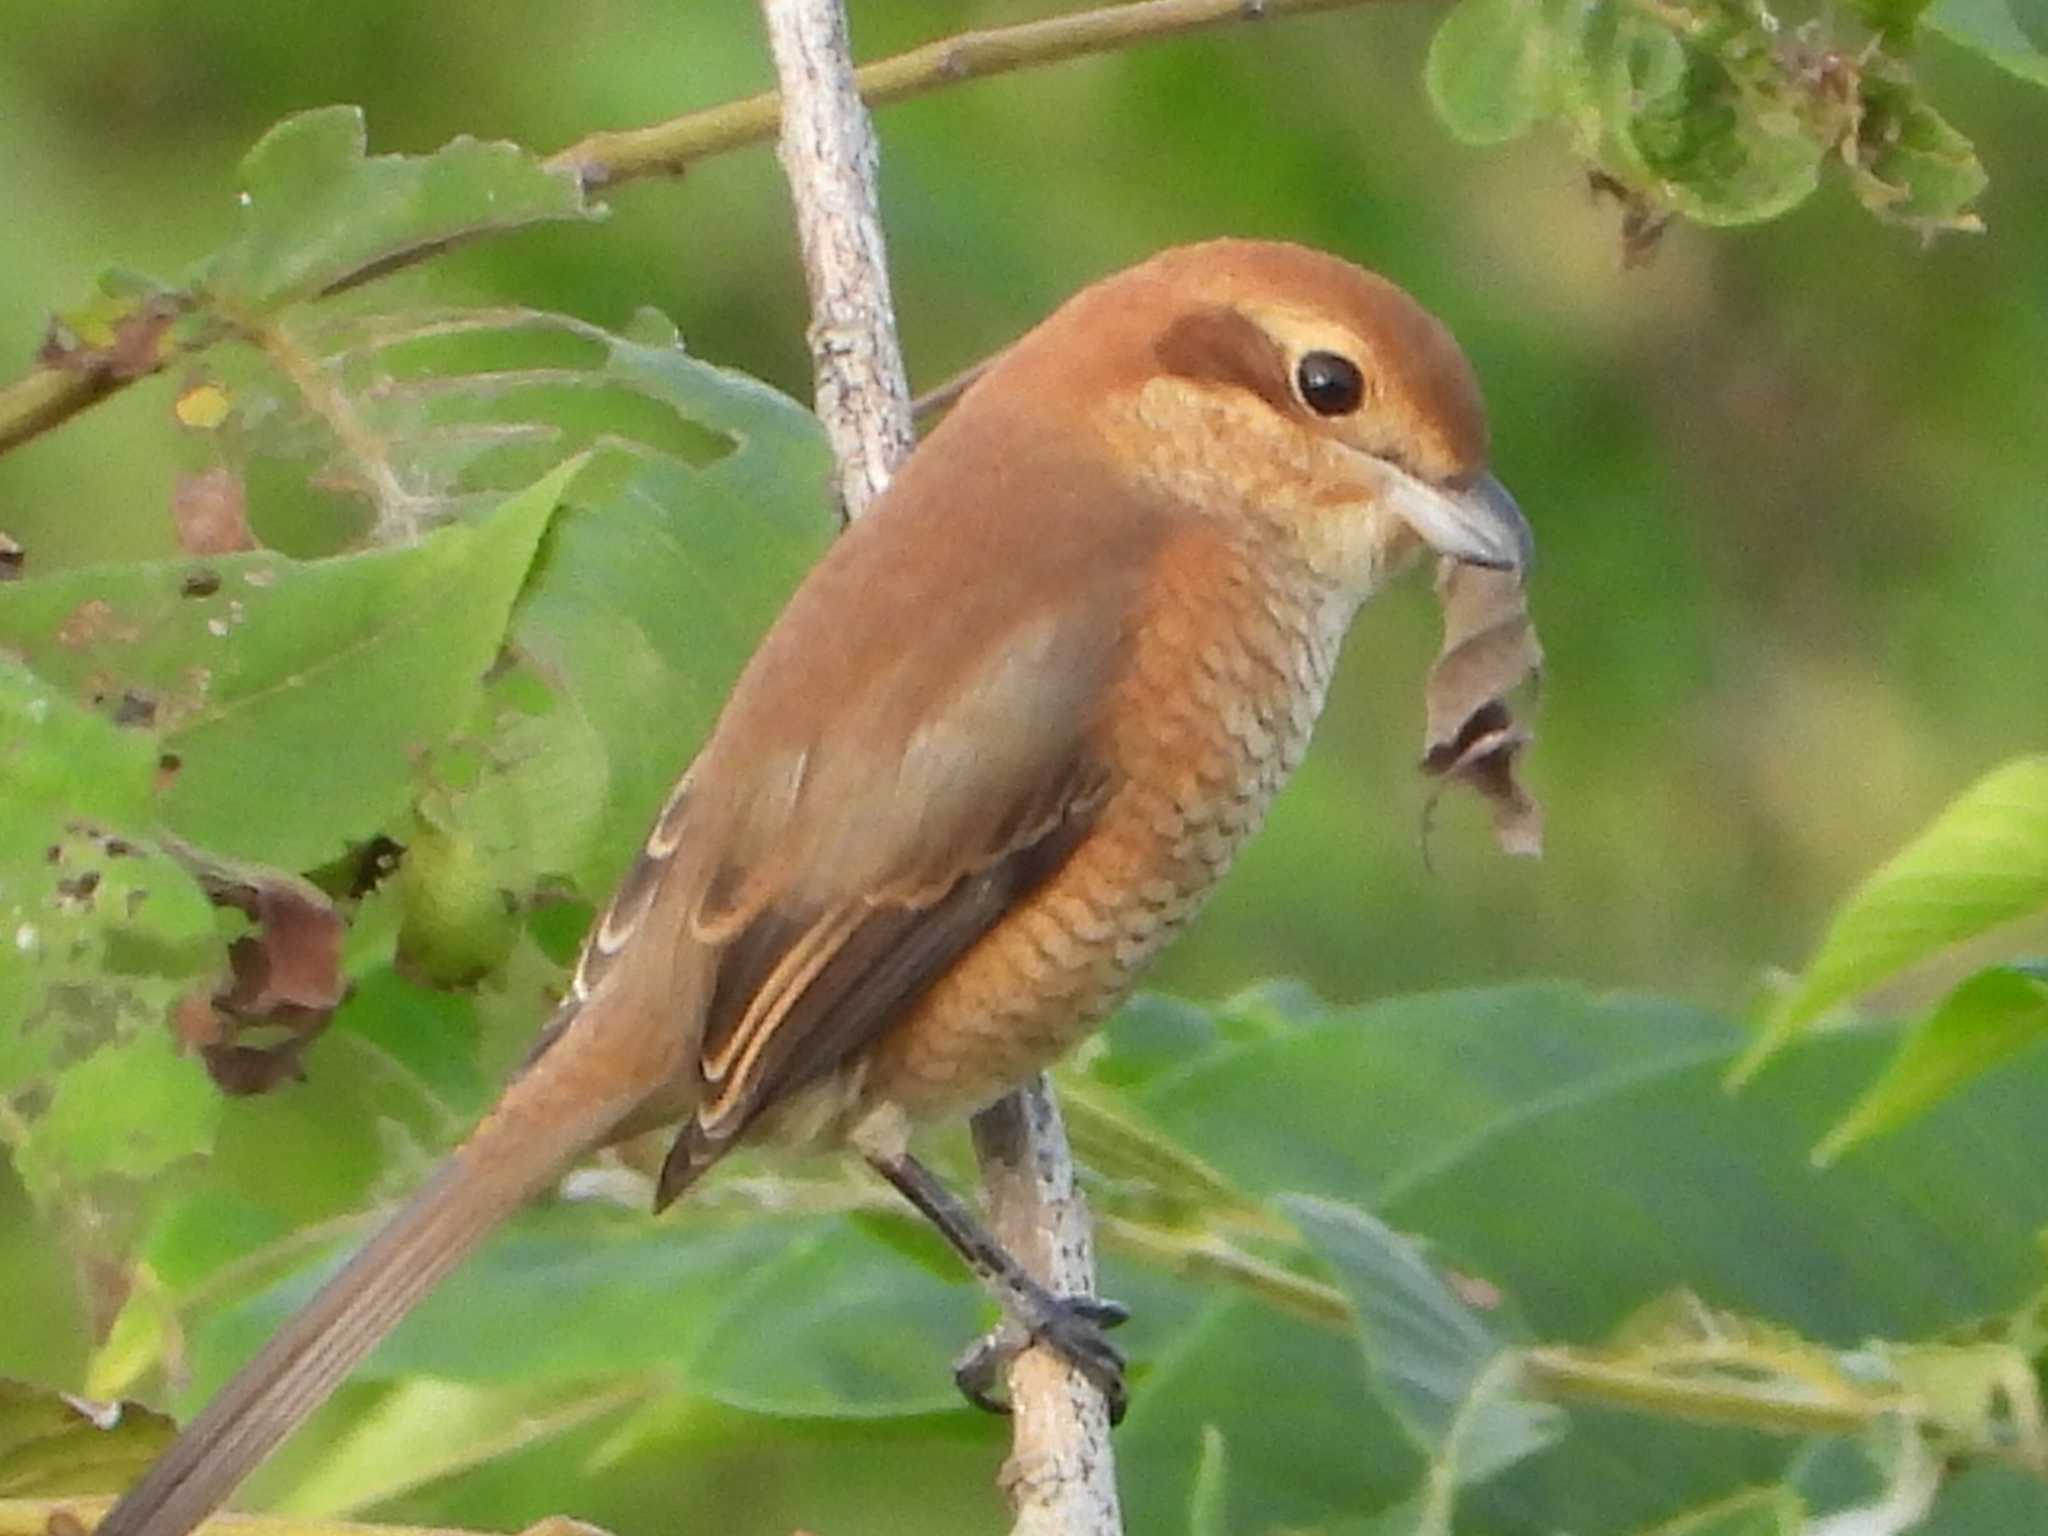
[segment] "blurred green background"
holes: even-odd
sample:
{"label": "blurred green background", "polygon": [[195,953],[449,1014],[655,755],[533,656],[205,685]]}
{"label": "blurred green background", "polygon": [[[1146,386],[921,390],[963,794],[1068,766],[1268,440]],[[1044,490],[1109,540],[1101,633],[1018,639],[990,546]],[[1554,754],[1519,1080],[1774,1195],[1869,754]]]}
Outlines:
{"label": "blurred green background", "polygon": [[[1231,232],[1323,245],[1393,275],[1451,322],[1477,363],[1493,410],[1497,467],[1539,529],[1534,611],[1549,654],[1530,776],[1549,807],[1549,855],[1538,865],[1499,857],[1477,807],[1454,800],[1437,816],[1432,874],[1420,849],[1422,681],[1437,638],[1426,582],[1381,602],[1358,627],[1315,751],[1266,832],[1157,982],[1199,996],[1293,975],[1335,1000],[1542,975],[1688,996],[1739,1013],[1769,967],[1799,965],[1839,895],[1986,766],[2047,741],[2041,676],[2048,653],[2048,175],[2039,92],[1931,39],[1923,60],[1933,98],[1976,143],[1992,178],[1985,236],[1927,246],[1875,223],[1836,186],[1765,229],[1671,232],[1647,270],[1622,270],[1616,209],[1597,200],[1555,136],[1487,153],[1456,146],[1433,119],[1420,79],[1434,8],[1373,7],[1222,32],[951,90],[881,113],[885,210],[912,378],[928,386],[1006,342],[1078,285],[1170,243]],[[48,317],[112,263],[174,279],[228,235],[239,155],[280,115],[336,100],[365,106],[375,150],[425,151],[462,132],[555,148],[593,129],[652,121],[754,91],[770,74],[753,7],[663,7],[639,1],[246,8],[220,0],[39,6],[0,0],[1,354],[26,368]],[[761,146],[613,196],[608,223],[537,230],[460,253],[431,269],[442,293],[564,310],[615,327],[646,303],[672,316],[696,352],[805,392],[802,284],[773,152]],[[0,462],[0,528],[28,545],[36,568],[170,553],[170,387],[155,380]],[[938,1412],[923,1420],[791,1426],[786,1438],[853,1511],[888,1506],[897,1439],[962,1506],[935,1512],[933,1530],[993,1523],[996,1428]],[[666,1408],[727,1449],[691,1461],[687,1497],[669,1461],[613,1457],[604,1497],[619,1509],[749,1487],[761,1529],[774,1528],[773,1457],[726,1408]],[[856,43],[865,58],[1054,7],[856,4]],[[237,1108],[219,1162],[266,1163],[262,1133],[310,1112],[267,1101]],[[474,1479],[484,1509],[549,1507],[495,1466]],[[1132,1295],[1165,1338],[1185,1296]],[[385,1102],[352,1113],[367,1144]]]}
{"label": "blurred green background", "polygon": [[[1833,184],[1793,216],[1756,230],[1673,229],[1648,270],[1620,269],[1616,210],[1595,200],[1555,136],[1484,153],[1455,145],[1433,119],[1419,77],[1434,11],[1418,5],[1286,19],[953,89],[881,113],[886,217],[912,377],[925,386],[1002,344],[1082,282],[1173,242],[1232,232],[1309,241],[1386,271],[1445,315],[1477,361],[1492,407],[1498,469],[1539,528],[1535,614],[1550,655],[1531,773],[1550,810],[1549,857],[1526,867],[1494,855],[1477,810],[1458,803],[1439,818],[1433,876],[1420,855],[1420,686],[1435,635],[1424,582],[1372,612],[1356,633],[1316,751],[1271,826],[1162,979],[1204,993],[1291,972],[1335,998],[1538,973],[1742,1001],[1762,967],[1798,964],[1828,904],[1947,796],[1996,759],[2042,743],[2048,590],[2048,179],[2038,91],[1932,39],[1923,56],[1934,99],[1975,139],[1991,174],[1986,235],[1932,245],[1875,224]],[[279,115],[335,100],[366,106],[374,150],[426,150],[464,131],[552,149],[598,127],[639,124],[755,90],[770,72],[751,6],[358,3],[256,10],[218,0],[31,6],[0,5],[0,146],[9,212],[0,258],[0,354],[25,364],[47,319],[108,263],[173,277],[226,237],[239,155]],[[694,350],[803,392],[801,280],[773,152],[762,146],[615,195],[606,225],[527,232],[441,264],[453,291],[563,309],[614,326],[647,302],[674,316]],[[0,523],[50,564],[163,551],[172,458],[160,381],[0,462]],[[1051,6],[855,5],[862,57]]]}

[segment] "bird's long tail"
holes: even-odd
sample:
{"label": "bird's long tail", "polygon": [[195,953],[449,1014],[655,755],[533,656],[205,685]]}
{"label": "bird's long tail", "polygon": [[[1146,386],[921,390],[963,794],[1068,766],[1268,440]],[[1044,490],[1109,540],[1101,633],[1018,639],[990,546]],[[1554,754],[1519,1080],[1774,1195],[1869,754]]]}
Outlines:
{"label": "bird's long tail", "polygon": [[577,1061],[582,1052],[545,1052],[508,1089],[496,1108],[411,1198],[210,1402],[97,1527],[101,1536],[183,1536],[215,1510],[439,1281],[516,1208],[554,1179],[574,1156],[601,1141],[634,1104],[635,1095],[623,1085],[611,1092],[595,1091]]}

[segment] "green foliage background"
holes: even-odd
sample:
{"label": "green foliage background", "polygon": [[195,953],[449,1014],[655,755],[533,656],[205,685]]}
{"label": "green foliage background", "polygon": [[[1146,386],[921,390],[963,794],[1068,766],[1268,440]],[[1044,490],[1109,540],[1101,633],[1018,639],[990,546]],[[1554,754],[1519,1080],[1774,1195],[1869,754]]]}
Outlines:
{"label": "green foliage background", "polygon": [[[1417,855],[1419,681],[1432,639],[1423,595],[1381,605],[1356,636],[1315,761],[1165,980],[1207,993],[1261,973],[1297,974],[1339,997],[1538,971],[1730,999],[1765,965],[1796,963],[1830,901],[1978,770],[2040,739],[2038,693],[2012,677],[2048,649],[2041,541],[2048,194],[2036,91],[1935,39],[1924,70],[1991,170],[1987,237],[1918,241],[1877,227],[1832,183],[1792,218],[1749,230],[1674,229],[1648,270],[1619,272],[1613,207],[1594,201],[1554,136],[1487,151],[1459,147],[1432,116],[1421,82],[1432,11],[1392,6],[1229,31],[951,90],[882,112],[885,204],[908,358],[926,385],[1003,343],[1080,283],[1170,242],[1234,232],[1326,245],[1393,274],[1447,317],[1479,364],[1492,408],[1499,469],[1540,530],[1537,616],[1552,663],[1532,772],[1551,804],[1551,853],[1539,868],[1502,865],[1459,815],[1431,878]],[[251,24],[236,6],[24,7],[5,58],[0,157],[10,168],[0,347],[25,362],[48,320],[107,262],[172,274],[225,238],[240,155],[285,111],[344,99],[366,106],[375,150],[425,151],[464,131],[546,147],[744,94],[769,78],[753,13],[358,5]],[[620,189],[603,228],[549,228],[454,255],[439,270],[455,291],[622,324],[643,303],[672,315],[695,351],[803,393],[801,280],[772,152],[764,146],[704,164],[681,181]],[[165,390],[155,386],[0,463],[8,524],[42,564],[168,549]],[[857,7],[862,56],[1049,7]]]}
{"label": "green foliage background", "polygon": [[[1395,276],[1451,321],[1487,383],[1499,469],[1539,530],[1533,608],[1550,657],[1530,774],[1550,808],[1549,854],[1539,866],[1501,861],[1473,809],[1445,809],[1429,873],[1419,852],[1421,683],[1435,637],[1423,586],[1379,603],[1356,632],[1315,753],[1254,851],[1156,980],[1198,998],[1289,975],[1338,1003],[1541,975],[1701,1003],[1609,1012],[1577,992],[1503,992],[1487,1004],[1358,1017],[1260,1002],[1184,1028],[1163,1015],[1127,1021],[1099,1074],[1244,1187],[1367,1203],[1506,1287],[1536,1338],[1595,1338],[1661,1289],[1683,1283],[1847,1345],[1869,1332],[1908,1337],[2016,1304],[2039,1277],[2027,1240],[2048,1213],[1983,1196],[2033,1182],[2015,1151],[2039,1114],[2041,1054],[1898,1142],[1864,1184],[1809,1186],[1803,1156],[1882,1058],[1870,1041],[1825,1047],[1752,1104],[1719,1107],[1710,1090],[1767,968],[1802,964],[1841,894],[1991,764],[2042,746],[2048,575],[2048,191],[2040,91],[1932,39],[1922,77],[1989,169],[1985,236],[1921,242],[1873,224],[1837,181],[1789,217],[1754,229],[1672,229],[1649,268],[1622,271],[1615,208],[1594,198],[1557,133],[1484,150],[1458,145],[1431,111],[1422,70],[1436,11],[1392,6],[1244,28],[947,91],[881,113],[885,214],[912,374],[928,385],[1004,343],[1080,283],[1171,242],[1233,232],[1326,245]],[[638,1245],[638,1220],[548,1211],[476,1274],[471,1302],[402,1337],[341,1411],[369,1409],[323,1489],[302,1458],[276,1474],[312,1509],[423,1481],[382,1515],[516,1524],[557,1507],[648,1530],[722,1504],[730,1529],[913,1530],[892,1452],[916,1460],[933,1531],[992,1527],[999,1430],[953,1410],[938,1363],[976,1319],[974,1298],[871,1239],[930,1253],[879,1215],[761,1230],[708,1211],[685,1243]],[[753,9],[356,4],[261,16],[221,0],[44,7],[0,0],[0,152],[10,237],[0,248],[0,352],[25,365],[48,319],[109,263],[174,274],[228,236],[241,154],[280,115],[333,100],[364,105],[375,150],[428,151],[460,132],[546,147],[744,94],[769,76]],[[1207,1421],[1227,1429],[1209,1491],[1246,1528],[1356,1529],[1415,1483],[1421,1461],[1325,1334],[1134,1268],[1115,1277],[1159,1377],[1122,1443],[1140,1530],[1183,1519]],[[607,223],[548,227],[453,254],[427,279],[432,296],[560,310],[617,330],[647,304],[674,318],[696,355],[804,392],[801,281],[773,153],[760,147],[611,195]],[[147,1234],[170,1290],[235,1248],[405,1186],[410,1146],[443,1137],[503,1062],[435,1063],[390,1042],[337,1037],[311,1096],[125,1107],[163,1135],[206,1115],[228,1203]],[[171,553],[169,388],[151,382],[0,462],[0,527],[30,549],[34,573]],[[1562,1506],[1590,1528],[1628,1529],[1783,1471],[1776,1448],[1634,1432],[1666,1482],[1639,1487],[1608,1464],[1530,1463],[1480,1516],[1530,1530]],[[84,1367],[90,1320],[62,1256],[10,1242],[0,1375],[67,1383]],[[854,6],[864,57],[1050,7]],[[1328,1435],[1247,1443],[1224,1392],[1265,1378],[1322,1394]],[[1884,1211],[1980,1217],[1948,1260],[1947,1215],[1894,1232],[1895,1265],[1833,1268]],[[746,1323],[732,1295],[800,1317],[779,1363],[756,1350],[719,1378],[720,1351]],[[201,1378],[247,1347],[280,1296],[227,1309],[198,1355]],[[1402,1106],[1464,1097],[1472,1142],[1402,1140]],[[470,1012],[393,984],[393,1030],[477,1029]],[[518,1442],[534,1420],[541,1448],[437,1484],[437,1450]],[[536,958],[482,1013],[509,1039],[543,981]],[[844,1362],[820,1401],[816,1362],[849,1336],[902,1342]],[[1742,1259],[1792,1231],[1813,1242],[1765,1281]],[[1510,1103],[1517,1078],[1570,1059],[1544,1108]],[[634,1385],[650,1355],[702,1390],[678,1401]],[[1597,1508],[1545,1504],[1544,1483],[1575,1478],[1612,1496]],[[0,1231],[34,1234],[25,1186],[0,1190]],[[1305,1145],[1261,1133],[1310,1103]],[[1605,1140],[1558,1104],[1606,1106]],[[1960,1500],[2022,1500],[1994,1474]],[[1231,1079],[1228,1046],[1269,1074]],[[854,1314],[802,1316],[821,1293]],[[154,940],[191,942],[191,913]],[[278,1150],[321,1146],[318,1168]]]}

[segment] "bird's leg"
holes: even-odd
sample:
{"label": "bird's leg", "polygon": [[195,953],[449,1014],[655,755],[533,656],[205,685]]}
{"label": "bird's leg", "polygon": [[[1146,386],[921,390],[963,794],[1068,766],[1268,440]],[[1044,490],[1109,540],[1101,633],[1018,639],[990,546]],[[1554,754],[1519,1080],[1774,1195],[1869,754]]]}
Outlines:
{"label": "bird's leg", "polygon": [[971,1346],[955,1364],[955,1379],[963,1394],[979,1407],[996,1412],[1009,1411],[995,1391],[999,1378],[1018,1354],[1036,1342],[1049,1346],[1104,1393],[1112,1425],[1122,1419],[1127,1400],[1123,1353],[1108,1339],[1105,1332],[1128,1319],[1128,1311],[1117,1303],[1092,1296],[1058,1296],[1046,1288],[995,1237],[967,1204],[907,1151],[864,1151],[868,1164],[927,1217],[1003,1308],[1005,1322]]}

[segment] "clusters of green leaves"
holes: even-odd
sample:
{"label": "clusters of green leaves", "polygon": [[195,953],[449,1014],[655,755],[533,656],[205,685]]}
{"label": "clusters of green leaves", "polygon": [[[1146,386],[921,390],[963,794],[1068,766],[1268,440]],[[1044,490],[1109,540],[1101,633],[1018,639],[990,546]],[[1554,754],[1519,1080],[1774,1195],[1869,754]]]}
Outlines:
{"label": "clusters of green leaves", "polygon": [[1929,12],[1926,0],[1871,0],[1859,10],[1870,31],[1865,40],[1837,40],[1824,19],[1795,24],[1755,0],[1462,0],[1438,29],[1428,63],[1428,84],[1438,108],[1456,135],[1471,143],[1495,143],[1519,136],[1543,120],[1561,122],[1602,185],[1628,200],[1646,234],[1673,213],[1710,225],[1771,219],[1807,198],[1830,158],[1842,163],[1856,196],[1878,217],[1925,231],[1981,228],[1972,206],[1987,179],[1969,142],[1925,98],[1907,60],[1922,24],[1990,54],[2013,70],[2048,82],[2048,39],[2021,34],[2014,6],[2008,32],[1994,27],[1999,0],[1973,7],[1948,1]]}
{"label": "clusters of green leaves", "polygon": [[[2033,1058],[1825,1177],[1810,1170],[1806,1151],[1891,1043],[1863,1035],[1820,1043],[1732,1101],[1720,1082],[1747,1042],[1739,1026],[1666,1003],[1525,986],[1333,1010],[1295,992],[1263,991],[1212,1009],[1148,998],[1128,1010],[1068,1080],[1108,1249],[1107,1289],[1135,1306],[1136,1403],[1116,1442],[1132,1529],[1348,1532],[1725,1529],[1792,1533],[1806,1519],[1916,1494],[1960,1533],[2017,1529],[2048,1517],[2038,1386],[2041,1192],[2025,1177],[2042,1133],[2048,1068]],[[863,1456],[908,1458],[922,1468],[918,1493],[971,1529],[996,1520],[986,1481],[1005,1433],[954,1397],[946,1362],[987,1316],[983,1299],[918,1221],[843,1171],[742,1160],[660,1222],[644,1214],[645,1180],[620,1168],[591,1177],[578,1200],[529,1211],[430,1299],[252,1490],[252,1501],[301,1517],[510,1524],[560,1506],[603,1521],[656,1480],[681,1524],[717,1518],[721,1487],[736,1474],[778,1490],[742,1529],[888,1530],[898,1501],[850,1470]],[[202,1192],[168,1203],[142,1247],[157,1344],[185,1362],[188,1404],[220,1381],[326,1273],[366,1192],[323,1167],[366,1102],[431,1101],[446,1128],[474,1109],[480,1086],[442,1061],[466,1038],[472,1070],[503,999],[435,996],[387,973],[356,997],[297,1110],[224,1147]],[[440,1039],[382,1051],[368,1042],[396,1018]]]}
{"label": "clusters of green leaves", "polygon": [[[653,317],[624,337],[532,312],[376,311],[305,303],[371,275],[399,254],[574,210],[577,194],[523,151],[464,142],[419,159],[364,158],[359,116],[332,110],[290,120],[251,152],[243,228],[180,301],[195,366],[177,401],[193,458],[247,506],[252,548],[33,574],[0,590],[0,911],[15,959],[0,982],[0,1095],[15,1163],[46,1211],[148,1179],[213,1144],[221,1101],[194,1062],[173,1060],[172,1006],[221,988],[244,919],[212,908],[167,839],[220,860],[315,874],[345,904],[363,895],[359,853],[383,839],[405,849],[395,877],[364,898],[346,963],[359,981],[400,959],[424,975],[467,981],[496,972],[542,899],[600,900],[773,608],[830,535],[822,436],[810,415],[774,390],[692,359]],[[109,1136],[106,1105],[118,1103],[125,1124]]]}

